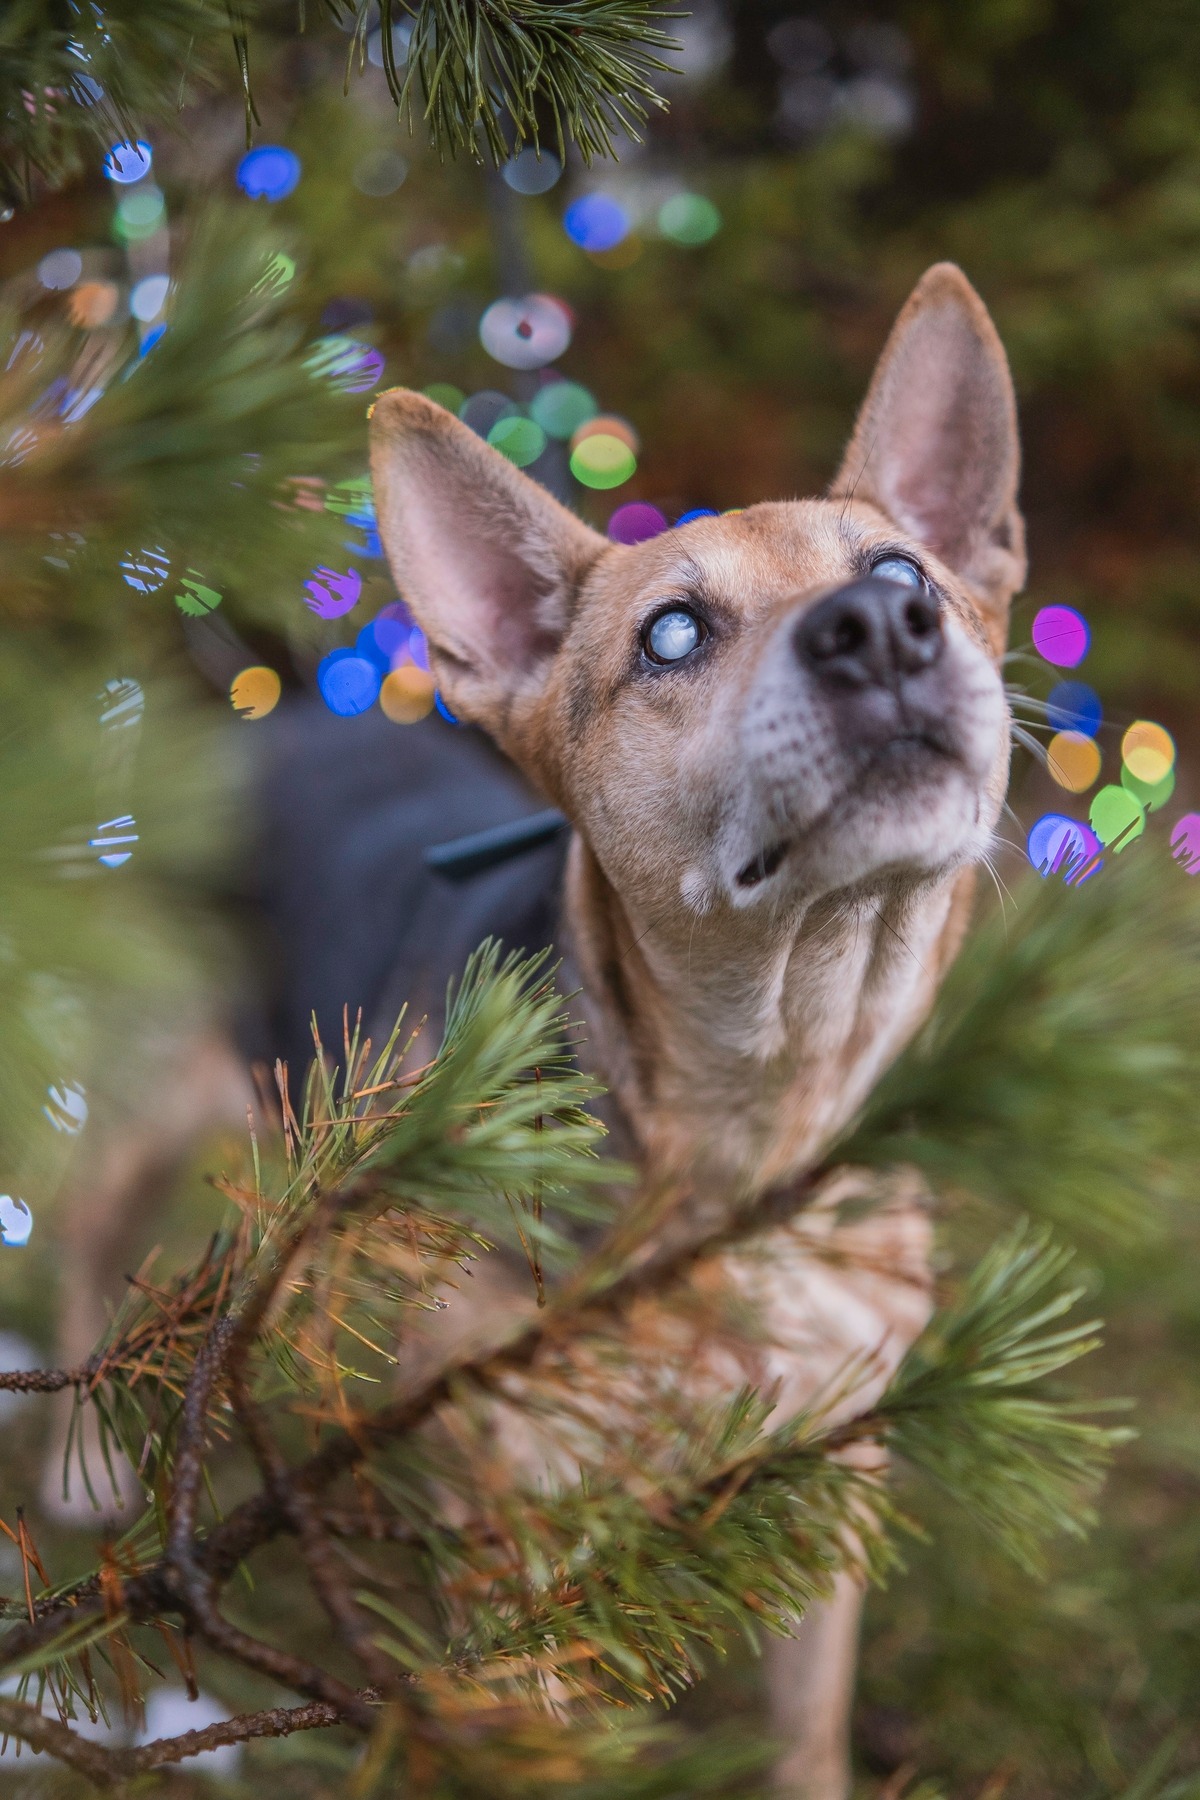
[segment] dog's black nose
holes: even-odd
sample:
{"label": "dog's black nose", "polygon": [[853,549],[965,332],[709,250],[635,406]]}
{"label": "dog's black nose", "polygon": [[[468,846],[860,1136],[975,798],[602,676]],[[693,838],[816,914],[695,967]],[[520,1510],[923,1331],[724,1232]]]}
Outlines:
{"label": "dog's black nose", "polygon": [[940,608],[936,596],[927,590],[868,575],[836,591],[805,614],[796,625],[792,644],[801,663],[824,683],[840,688],[892,687],[905,676],[916,674],[936,663],[944,647]]}

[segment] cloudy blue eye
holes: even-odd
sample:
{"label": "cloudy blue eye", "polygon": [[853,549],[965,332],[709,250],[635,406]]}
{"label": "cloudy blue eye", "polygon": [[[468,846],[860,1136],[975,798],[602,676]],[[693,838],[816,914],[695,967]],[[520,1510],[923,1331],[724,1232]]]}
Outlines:
{"label": "cloudy blue eye", "polygon": [[676,608],[659,615],[651,624],[644,640],[646,651],[654,661],[666,664],[679,662],[694,651],[702,639],[703,631],[700,621],[688,610]]}
{"label": "cloudy blue eye", "polygon": [[906,557],[889,554],[873,564],[871,570],[873,576],[907,586],[920,587],[926,585],[922,572],[916,564]]}

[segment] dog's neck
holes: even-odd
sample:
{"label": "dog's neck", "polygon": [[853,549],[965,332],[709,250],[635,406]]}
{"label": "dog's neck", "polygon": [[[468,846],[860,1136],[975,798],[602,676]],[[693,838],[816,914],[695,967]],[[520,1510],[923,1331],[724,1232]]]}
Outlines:
{"label": "dog's neck", "polygon": [[589,1059],[616,1099],[640,1157],[661,1170],[699,1173],[735,1191],[781,1181],[800,1172],[853,1115],[884,1069],[924,1017],[964,927],[972,883],[970,870],[898,896],[825,900],[798,917],[694,916],[678,905],[666,919],[640,916],[611,886],[585,841],[576,837],[568,861],[565,926],[582,987]]}

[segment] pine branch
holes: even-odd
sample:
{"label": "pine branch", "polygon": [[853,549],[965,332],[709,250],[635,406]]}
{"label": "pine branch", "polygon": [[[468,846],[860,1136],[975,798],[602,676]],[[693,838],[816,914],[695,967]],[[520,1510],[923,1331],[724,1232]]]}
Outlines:
{"label": "pine branch", "polygon": [[1084,1296],[1084,1287],[1063,1287],[1074,1253],[1053,1241],[1046,1231],[1023,1222],[989,1250],[972,1271],[959,1298],[938,1316],[907,1356],[879,1408],[889,1445],[936,1480],[1024,1566],[1037,1572],[1045,1540],[1060,1533],[1080,1537],[1094,1520],[1085,1499],[1096,1488],[1114,1449],[1133,1434],[1079,1418],[1075,1404],[1046,1396],[1045,1383],[1101,1343],[1096,1320],[1050,1329]]}
{"label": "pine branch", "polygon": [[[406,117],[419,112],[442,155],[462,149],[503,162],[515,143],[551,141],[561,154],[574,142],[586,160],[612,153],[615,132],[637,135],[650,109],[665,105],[653,81],[670,70],[660,53],[673,47],[661,26],[673,13],[653,0],[382,0],[385,69],[390,90]],[[57,186],[116,143],[135,140],[153,125],[169,125],[194,92],[240,90],[245,106],[248,143],[258,121],[253,97],[251,23],[267,9],[217,0],[107,0],[102,13],[80,6],[66,22],[41,0],[11,0],[0,23],[0,207],[30,198],[33,173]],[[369,10],[366,0],[324,0],[327,13],[356,25],[347,77],[361,60]],[[407,70],[396,48],[398,31],[411,25]]]}
{"label": "pine branch", "polygon": [[[443,153],[463,149],[478,156],[481,139],[494,163],[504,162],[514,144],[550,142],[564,160],[568,145],[576,145],[586,162],[616,153],[615,134],[624,133],[638,140],[649,109],[665,106],[652,81],[671,69],[659,53],[675,46],[660,24],[673,14],[656,0],[381,0],[385,74],[401,114],[410,118],[419,104],[433,146]],[[406,66],[402,72],[394,57],[394,29],[412,19]]]}
{"label": "pine branch", "polygon": [[1190,1193],[1190,1172],[1200,1155],[1200,1119],[1193,1101],[1200,1079],[1200,916],[1187,883],[1177,880],[1165,847],[1147,843],[1136,856],[1112,859],[1101,877],[1076,888],[1031,878],[1018,889],[1013,916],[990,921],[973,936],[945,983],[929,1022],[873,1092],[858,1123],[834,1150],[839,1159],[881,1168],[898,1163],[916,1164],[940,1193],[962,1191],[1046,1218],[1085,1240],[1094,1233],[1129,1241],[1154,1228],[1161,1198]]}
{"label": "pine branch", "polygon": [[[23,627],[71,624],[78,644],[106,648],[134,616],[142,634],[142,658],[178,642],[179,596],[188,577],[206,587],[226,615],[308,629],[315,644],[320,627],[296,601],[315,563],[339,555],[345,522],[320,504],[324,485],[356,472],[362,452],[363,399],[316,377],[307,362],[312,349],[298,281],[275,282],[270,272],[284,252],[280,234],[251,209],[215,206],[198,211],[182,244],[178,275],[165,307],[166,332],[143,357],[131,325],[98,364],[91,335],[49,322],[36,337],[0,317],[0,435],[20,437],[21,454],[4,468],[0,485],[0,616]],[[161,561],[161,576],[128,590],[115,618],[111,598],[121,562],[150,550]],[[62,417],[63,398],[88,394],[82,416]],[[60,556],[48,561],[48,534],[55,534]]]}

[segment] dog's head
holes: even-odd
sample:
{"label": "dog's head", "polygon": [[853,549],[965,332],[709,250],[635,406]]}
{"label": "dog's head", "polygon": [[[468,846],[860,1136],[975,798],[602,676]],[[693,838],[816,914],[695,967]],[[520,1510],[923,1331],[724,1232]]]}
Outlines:
{"label": "dog's head", "polygon": [[885,349],[829,498],[755,505],[739,513],[700,519],[631,548],[606,542],[440,407],[407,390],[386,393],[373,409],[372,456],[380,527],[397,582],[428,637],[432,669],[453,711],[481,726],[583,830],[606,876],[638,917],[673,905],[684,915],[790,911],[825,896],[935,881],[984,854],[1004,799],[1010,725],[998,668],[1010,599],[1024,578],[1015,405],[1005,355],[982,301],[954,266],[929,270],[904,308]]}

